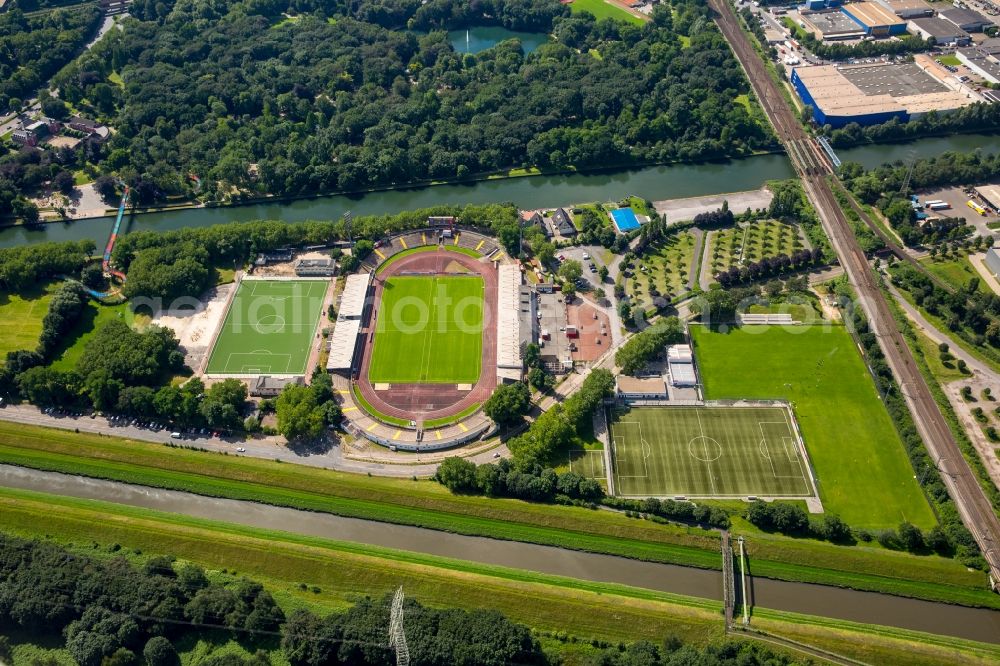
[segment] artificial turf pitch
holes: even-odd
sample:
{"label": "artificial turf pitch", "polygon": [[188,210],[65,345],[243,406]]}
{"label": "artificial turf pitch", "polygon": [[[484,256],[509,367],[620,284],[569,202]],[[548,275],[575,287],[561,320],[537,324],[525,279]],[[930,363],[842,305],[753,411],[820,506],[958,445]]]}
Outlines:
{"label": "artificial turf pitch", "polygon": [[374,347],[368,375],[371,383],[476,383],[481,373],[484,283],[479,276],[394,276],[385,281],[378,309]]}
{"label": "artificial turf pitch", "polygon": [[251,375],[270,374],[283,375],[304,373],[328,283],[326,280],[244,280],[239,285],[214,346],[206,370],[206,374],[233,375]]}
{"label": "artificial turf pitch", "polygon": [[618,416],[611,424],[610,432],[613,449],[615,493],[625,496],[741,497],[752,496],[779,497],[806,497],[814,494],[809,478],[808,464],[803,455],[787,409],[778,407],[636,407]]}

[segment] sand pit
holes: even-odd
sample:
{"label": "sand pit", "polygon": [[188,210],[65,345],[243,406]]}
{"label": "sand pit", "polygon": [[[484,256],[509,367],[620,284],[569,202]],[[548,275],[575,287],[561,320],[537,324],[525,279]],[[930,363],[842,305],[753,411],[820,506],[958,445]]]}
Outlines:
{"label": "sand pit", "polygon": [[185,354],[185,362],[191,367],[197,369],[208,352],[214,335],[226,313],[226,305],[236,284],[226,284],[215,288],[204,295],[197,307],[163,311],[155,315],[152,320],[153,324],[169,328],[174,331],[180,342],[180,346]]}

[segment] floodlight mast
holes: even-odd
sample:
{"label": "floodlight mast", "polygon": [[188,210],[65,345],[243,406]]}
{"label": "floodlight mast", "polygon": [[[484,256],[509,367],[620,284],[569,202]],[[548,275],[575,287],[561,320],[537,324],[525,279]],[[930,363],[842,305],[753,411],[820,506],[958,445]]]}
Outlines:
{"label": "floodlight mast", "polygon": [[391,606],[390,614],[389,637],[389,646],[394,649],[396,656],[396,662],[397,666],[409,666],[410,660],[403,624],[403,603],[404,599],[403,588],[399,587],[395,593]]}

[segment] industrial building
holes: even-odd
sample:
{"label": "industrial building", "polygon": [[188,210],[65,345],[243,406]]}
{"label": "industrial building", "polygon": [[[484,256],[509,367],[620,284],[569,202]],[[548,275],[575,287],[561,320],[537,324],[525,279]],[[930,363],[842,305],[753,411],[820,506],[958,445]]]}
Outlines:
{"label": "industrial building", "polygon": [[1000,279],[1000,253],[994,248],[987,251],[984,260],[984,262],[987,268],[994,277]]}
{"label": "industrial building", "polygon": [[1000,37],[993,38],[989,38],[985,40],[978,45],[978,50],[986,55],[1000,57]]}
{"label": "industrial building", "polygon": [[840,8],[842,12],[860,26],[867,36],[879,37],[903,34],[906,30],[905,22],[884,6],[876,2],[860,2],[846,5]]}
{"label": "industrial building", "polygon": [[824,41],[832,41],[858,39],[865,36],[865,31],[859,27],[857,23],[841,12],[836,10],[809,12],[804,11],[799,14],[801,18],[817,39]]}
{"label": "industrial building", "polygon": [[965,48],[956,50],[956,55],[961,62],[972,72],[987,81],[994,84],[1000,84],[1000,60],[993,56],[988,56],[977,49],[973,48]]}
{"label": "industrial building", "polygon": [[910,33],[925,40],[934,39],[938,45],[951,46],[968,46],[971,42],[971,35],[952,23],[936,17],[931,18],[918,18],[908,21],[907,28]]}
{"label": "industrial building", "polygon": [[903,123],[930,111],[945,112],[954,110],[975,102],[967,94],[953,90],[915,63],[847,66],[831,65],[795,68],[790,79],[801,99],[814,108],[814,120],[819,124],[838,128],[853,122],[863,125],[883,123],[895,118]]}
{"label": "industrial building", "polygon": [[1000,211],[1000,185],[996,184],[987,184],[989,185],[978,186],[974,188],[977,194],[987,203],[996,210]]}
{"label": "industrial building", "polygon": [[956,7],[939,12],[939,16],[967,32],[981,32],[990,26],[994,25],[993,21],[971,9]]}
{"label": "industrial building", "polygon": [[930,17],[934,15],[934,9],[928,3],[923,0],[878,0],[879,3],[897,16],[903,19],[909,19],[925,17]]}

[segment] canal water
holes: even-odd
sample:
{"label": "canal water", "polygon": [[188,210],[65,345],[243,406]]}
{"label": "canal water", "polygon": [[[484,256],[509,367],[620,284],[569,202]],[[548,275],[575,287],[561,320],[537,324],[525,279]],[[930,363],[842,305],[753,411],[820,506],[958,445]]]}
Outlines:
{"label": "canal water", "polygon": [[[722,579],[721,572],[641,561],[525,543],[459,535],[427,529],[348,518],[242,501],[222,499],[5,465],[0,465],[0,482],[2,486],[116,503],[255,527],[423,553],[492,565],[522,569],[585,580],[620,584],[722,601]],[[758,607],[903,628],[1000,644],[1000,611],[970,608],[838,588],[757,578],[753,580],[754,602]]]}
{"label": "canal water", "polygon": [[[793,178],[794,172],[786,157],[780,154],[757,156],[735,160],[690,164],[678,164],[608,171],[489,180],[472,183],[403,188],[359,195],[324,196],[287,202],[264,203],[242,206],[190,209],[133,216],[129,230],[147,229],[156,231],[262,219],[277,219],[289,222],[338,219],[348,209],[356,216],[390,214],[405,210],[448,204],[455,205],[512,202],[525,209],[561,206],[582,202],[616,200],[630,194],[654,200],[710,195],[758,188],[767,180]],[[960,135],[925,139],[910,143],[860,147],[838,152],[842,160],[858,162],[870,168],[888,161],[905,160],[911,155],[930,157],[949,150],[970,151],[977,149],[996,150],[1000,145],[1000,135]],[[19,227],[0,229],[0,248],[38,242],[89,239],[102,248],[112,227],[112,217],[75,222],[46,224],[34,229]]]}

